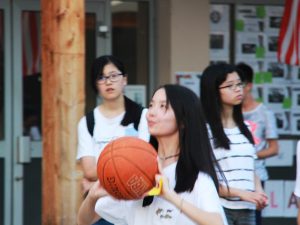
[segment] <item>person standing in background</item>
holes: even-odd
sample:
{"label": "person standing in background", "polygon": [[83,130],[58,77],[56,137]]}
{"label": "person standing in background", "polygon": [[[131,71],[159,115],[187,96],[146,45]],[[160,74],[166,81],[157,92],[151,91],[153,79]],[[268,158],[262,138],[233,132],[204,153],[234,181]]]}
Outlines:
{"label": "person standing in background", "polygon": [[244,121],[241,108],[243,97],[243,90],[244,84],[241,79],[234,66],[227,64],[217,64],[208,66],[204,71],[201,77],[201,94],[200,96],[206,118],[209,135],[216,159],[222,170],[217,172],[223,172],[226,178],[228,185],[228,189],[223,179],[219,176],[220,185],[219,186],[219,194],[229,225],[255,225],[255,208],[263,209],[267,204],[268,198],[262,188],[261,183],[258,177],[255,173],[255,152],[254,141],[248,125]]}
{"label": "person standing in background", "polygon": [[[96,107],[79,121],[78,128],[78,140],[77,159],[80,163],[84,177],[82,183],[83,193],[87,193],[90,188],[98,179],[96,169],[97,161],[100,154],[106,145],[111,141],[119,137],[128,136],[135,136],[147,141],[150,139],[146,118],[147,109],[146,109],[129,99],[123,94],[125,86],[127,85],[127,74],[124,66],[122,62],[113,56],[109,55],[98,57],[93,63],[91,72],[92,78],[92,86],[102,98],[102,103]],[[100,220],[95,224],[102,225],[111,224],[104,220]]]}
{"label": "person standing in background", "polygon": [[[253,75],[254,77],[253,69],[248,65],[244,63],[240,63],[236,65],[237,71],[245,84],[244,91],[244,98],[242,104],[242,110],[244,119],[250,123],[251,130],[254,137],[255,142],[255,146],[257,158],[255,161],[255,167],[256,173],[262,182],[263,187],[265,181],[269,179],[268,174],[265,164],[265,159],[274,156],[278,154],[278,136],[276,124],[276,119],[274,113],[267,108],[263,103],[257,102],[252,94],[253,82]],[[261,210],[256,210],[256,225],[261,225],[262,223]]]}

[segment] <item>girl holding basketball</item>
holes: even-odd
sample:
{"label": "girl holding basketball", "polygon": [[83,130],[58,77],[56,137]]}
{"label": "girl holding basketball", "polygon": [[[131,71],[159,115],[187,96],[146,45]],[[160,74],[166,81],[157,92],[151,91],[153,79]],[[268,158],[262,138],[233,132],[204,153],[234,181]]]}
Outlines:
{"label": "girl holding basketball", "polygon": [[[128,98],[123,94],[127,81],[127,74],[123,63],[115,57],[110,55],[98,57],[93,63],[91,73],[92,86],[101,97],[102,102],[79,121],[78,128],[78,142],[77,159],[80,163],[84,177],[82,183],[83,191],[85,194],[97,179],[96,168],[97,161],[100,154],[103,149],[111,140],[124,136],[136,136],[147,141],[149,140],[149,134],[147,126],[146,115],[147,110],[142,107]],[[97,224],[108,224],[103,221]]]}
{"label": "girl holding basketball", "polygon": [[141,225],[159,225],[163,224],[190,225],[198,224],[205,225],[228,225],[222,208],[220,202],[217,190],[219,185],[215,170],[214,158],[209,141],[205,122],[202,116],[202,110],[198,97],[190,90],[184,87],[176,85],[164,85],[155,92],[150,103],[147,118],[149,131],[156,143],[160,173],[156,177],[157,184],[162,180],[162,188],[161,193],[145,206],[145,199],[132,200],[128,201],[121,201],[117,204],[111,204],[111,198],[98,181],[92,188],[81,206],[78,215],[78,225],[89,225],[95,219],[95,215],[100,216],[116,224]]}
{"label": "girl holding basketball", "polygon": [[260,181],[255,174],[254,166],[255,154],[254,140],[250,131],[244,122],[241,107],[243,96],[243,84],[238,74],[233,66],[226,64],[219,64],[209,66],[205,69],[201,77],[201,99],[208,125],[209,135],[215,156],[226,178],[229,188],[225,187],[222,178],[220,181],[220,188],[219,190],[223,207],[230,225],[255,225],[255,208],[261,209],[265,207],[267,203],[267,197],[262,188]]}

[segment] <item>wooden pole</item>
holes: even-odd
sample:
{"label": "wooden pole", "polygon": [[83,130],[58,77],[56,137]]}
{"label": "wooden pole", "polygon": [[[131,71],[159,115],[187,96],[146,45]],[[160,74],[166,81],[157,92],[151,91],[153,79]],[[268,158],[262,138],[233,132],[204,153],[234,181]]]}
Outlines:
{"label": "wooden pole", "polygon": [[80,199],[79,181],[81,178],[80,170],[76,164],[77,123],[84,112],[84,79],[85,63],[84,59],[85,55],[84,37],[85,33],[84,24],[84,0],[42,0],[42,104],[43,138],[42,205],[42,225],[72,225],[76,224],[76,216]]}

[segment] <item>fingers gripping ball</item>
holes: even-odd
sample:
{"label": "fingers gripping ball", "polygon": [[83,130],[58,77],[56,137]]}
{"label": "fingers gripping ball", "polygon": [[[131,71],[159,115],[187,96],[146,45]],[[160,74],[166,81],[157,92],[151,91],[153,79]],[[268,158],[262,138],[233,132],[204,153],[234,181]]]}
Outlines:
{"label": "fingers gripping ball", "polygon": [[109,194],[118,199],[123,199],[127,200],[132,199],[137,199],[141,198],[143,194],[150,190],[155,184],[155,176],[158,172],[157,159],[157,155],[156,151],[152,146],[152,145],[138,138],[132,137],[121,137],[109,143],[104,149],[100,155],[97,165],[97,173],[100,182]]}

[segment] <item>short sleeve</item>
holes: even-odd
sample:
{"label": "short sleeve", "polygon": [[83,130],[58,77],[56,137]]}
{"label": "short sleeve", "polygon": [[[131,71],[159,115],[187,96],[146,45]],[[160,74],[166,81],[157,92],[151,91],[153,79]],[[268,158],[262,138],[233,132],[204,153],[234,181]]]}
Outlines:
{"label": "short sleeve", "polygon": [[87,129],[86,116],[82,117],[78,124],[77,132],[78,136],[77,156],[76,159],[78,160],[86,156],[95,156],[94,151],[94,143],[93,139]]}
{"label": "short sleeve", "polygon": [[123,200],[116,200],[109,196],[107,196],[100,199],[96,202],[95,208],[95,212],[102,218],[108,221],[113,224],[117,225],[126,224],[126,215],[128,208],[125,201]]}
{"label": "short sleeve", "polygon": [[202,173],[199,173],[197,181],[196,181],[194,189],[197,190],[197,199],[196,201],[197,207],[205,211],[210,212],[219,213],[222,217],[224,224],[227,224],[227,220],[222,206],[220,200],[217,190],[211,177],[206,174]]}
{"label": "short sleeve", "polygon": [[197,202],[198,207],[206,211],[211,212],[220,212],[221,205],[219,197],[216,188],[212,179],[207,175],[203,173],[200,173],[197,180],[194,188],[196,188],[198,197]]}
{"label": "short sleeve", "polygon": [[265,133],[266,137],[266,139],[277,139],[278,137],[277,129],[276,120],[275,116],[273,112],[267,109],[265,113],[266,113],[265,117],[266,127]]}
{"label": "short sleeve", "polygon": [[138,137],[148,142],[150,138],[150,136],[148,128],[148,124],[146,119],[146,115],[148,110],[147,109],[143,109],[138,128]]}

